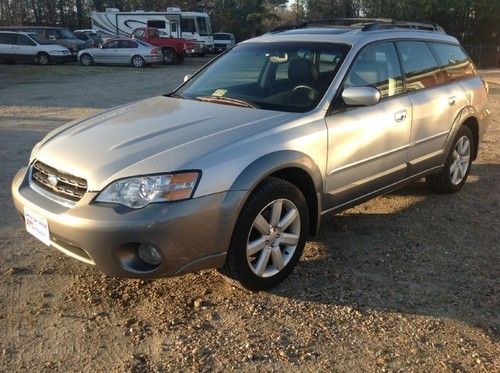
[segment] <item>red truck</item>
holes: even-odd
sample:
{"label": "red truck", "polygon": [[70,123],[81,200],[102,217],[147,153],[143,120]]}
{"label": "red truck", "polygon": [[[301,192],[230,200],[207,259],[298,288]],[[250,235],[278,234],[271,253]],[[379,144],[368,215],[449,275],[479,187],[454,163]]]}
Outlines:
{"label": "red truck", "polygon": [[162,32],[156,28],[148,27],[136,28],[132,34],[132,38],[138,39],[150,44],[161,48],[163,56],[163,63],[169,65],[182,63],[186,54],[189,53],[194,53],[195,45],[193,41],[182,38],[174,38],[166,34],[162,36]]}

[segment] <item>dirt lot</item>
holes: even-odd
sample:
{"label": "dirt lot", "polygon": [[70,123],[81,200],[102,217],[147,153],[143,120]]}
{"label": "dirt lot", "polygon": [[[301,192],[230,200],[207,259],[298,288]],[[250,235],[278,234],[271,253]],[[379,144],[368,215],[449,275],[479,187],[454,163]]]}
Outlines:
{"label": "dirt lot", "polygon": [[141,70],[125,67],[107,67],[0,65],[0,371],[103,371],[242,370],[413,371],[498,371],[500,360],[499,276],[500,92],[500,74],[485,74],[491,83],[491,107],[495,115],[467,184],[459,194],[443,196],[430,193],[423,182],[371,201],[327,220],[319,236],[307,244],[302,260],[291,277],[272,292],[251,293],[232,287],[213,270],[177,278],[152,281],[124,280],[105,277],[96,270],[43,245],[26,233],[10,201],[10,181],[16,170],[26,162],[31,148],[46,132],[58,125],[108,107],[164,92],[176,86],[184,76],[207,60],[191,59],[181,67],[158,67]]}

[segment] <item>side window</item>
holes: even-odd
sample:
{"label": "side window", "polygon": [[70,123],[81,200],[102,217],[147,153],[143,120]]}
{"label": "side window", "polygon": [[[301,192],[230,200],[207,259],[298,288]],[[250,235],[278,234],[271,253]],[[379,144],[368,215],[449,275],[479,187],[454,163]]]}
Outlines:
{"label": "side window", "polygon": [[148,20],[147,22],[147,26],[149,27],[161,29],[165,29],[166,27],[166,21],[162,20]]}
{"label": "side window", "polygon": [[456,45],[436,43],[429,43],[430,47],[436,55],[439,63],[444,69],[449,80],[453,80],[465,78],[476,75],[475,69],[472,63],[460,46]]}
{"label": "side window", "polygon": [[18,34],[17,37],[17,45],[30,46],[35,46],[36,44],[28,37],[24,35],[20,34]]}
{"label": "side window", "polygon": [[406,85],[407,91],[414,91],[435,86],[444,82],[445,80],[438,64],[430,50],[424,42],[398,42],[397,45],[400,52],[403,63],[403,67],[406,77]]}
{"label": "side window", "polygon": [[135,42],[127,40],[121,40],[119,44],[119,48],[137,48],[138,46]]}
{"label": "side window", "polygon": [[107,49],[118,48],[120,40],[113,40],[106,43],[102,46],[102,49]]}
{"label": "side window", "polygon": [[16,34],[6,33],[0,33],[0,44],[8,45],[12,45],[16,44]]}
{"label": "side window", "polygon": [[188,32],[192,33],[196,32],[196,29],[194,19],[190,18],[181,18],[181,28],[182,32]]}
{"label": "side window", "polygon": [[358,55],[353,63],[352,67],[346,78],[344,85],[346,87],[353,87],[370,86],[376,88],[381,92],[381,98],[394,96],[403,93],[403,88],[402,75],[396,49],[393,43],[383,43],[369,46],[364,48]]}
{"label": "side window", "polygon": [[133,34],[133,35],[135,38],[139,38],[143,37],[144,33],[144,30],[140,29],[136,30]]}

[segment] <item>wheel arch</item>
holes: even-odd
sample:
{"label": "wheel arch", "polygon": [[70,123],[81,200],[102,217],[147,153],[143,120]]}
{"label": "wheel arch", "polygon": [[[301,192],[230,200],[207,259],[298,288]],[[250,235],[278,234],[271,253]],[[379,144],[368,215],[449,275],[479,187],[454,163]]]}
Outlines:
{"label": "wheel arch", "polygon": [[454,121],[450,132],[447,141],[446,145],[445,154],[449,154],[448,153],[450,149],[453,144],[453,141],[459,128],[464,125],[470,128],[473,134],[474,138],[474,147],[472,157],[473,161],[477,158],[478,154],[479,142],[480,135],[479,134],[479,122],[478,118],[479,114],[474,106],[470,105],[465,107],[459,112]]}
{"label": "wheel arch", "polygon": [[269,153],[268,154],[256,160],[244,169],[236,179],[230,189],[235,191],[240,190],[246,191],[238,207],[238,215],[247,199],[251,194],[263,181],[266,177],[275,177],[289,182],[295,185],[301,191],[305,198],[308,205],[309,213],[309,234],[316,235],[320,223],[321,201],[321,195],[323,191],[323,179],[320,171],[317,165],[310,157],[303,153],[290,150]]}

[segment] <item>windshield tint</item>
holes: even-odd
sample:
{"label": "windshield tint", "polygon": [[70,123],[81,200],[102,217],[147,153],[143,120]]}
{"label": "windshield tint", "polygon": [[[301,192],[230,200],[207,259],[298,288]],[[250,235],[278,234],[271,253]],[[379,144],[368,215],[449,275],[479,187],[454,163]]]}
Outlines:
{"label": "windshield tint", "polygon": [[298,112],[305,112],[314,108],[321,99],[335,76],[340,65],[348,50],[348,46],[328,43],[247,43],[238,45],[206,67],[190,80],[175,93],[189,99],[196,99],[209,96],[215,98],[219,97],[243,100],[259,108],[271,110]]}

